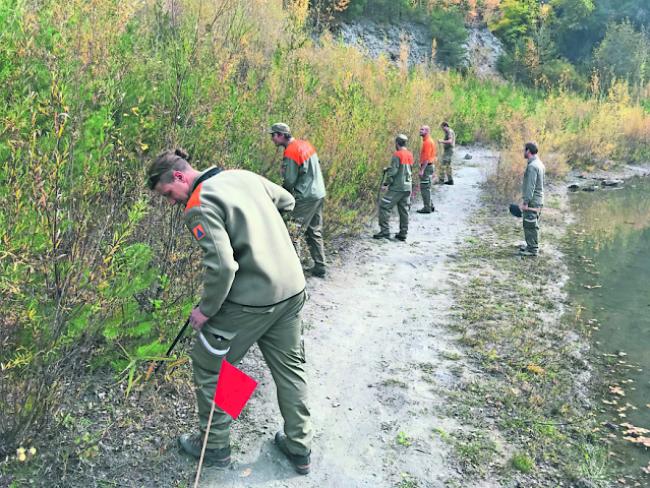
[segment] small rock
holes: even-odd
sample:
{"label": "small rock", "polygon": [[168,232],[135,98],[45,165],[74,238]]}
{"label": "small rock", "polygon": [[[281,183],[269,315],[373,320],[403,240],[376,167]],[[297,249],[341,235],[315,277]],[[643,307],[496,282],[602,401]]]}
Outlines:
{"label": "small rock", "polygon": [[464,156],[465,161],[466,160],[470,160],[472,159],[472,155],[468,153]]}
{"label": "small rock", "polygon": [[615,179],[607,179],[602,181],[602,185],[605,186],[618,186],[623,184],[623,180]]}
{"label": "small rock", "polygon": [[596,484],[593,482],[589,480],[582,478],[576,482],[575,487],[578,488],[598,488]]}
{"label": "small rock", "polygon": [[618,430],[618,426],[617,425],[610,422],[606,422],[605,421],[604,426],[613,431],[617,431]]}

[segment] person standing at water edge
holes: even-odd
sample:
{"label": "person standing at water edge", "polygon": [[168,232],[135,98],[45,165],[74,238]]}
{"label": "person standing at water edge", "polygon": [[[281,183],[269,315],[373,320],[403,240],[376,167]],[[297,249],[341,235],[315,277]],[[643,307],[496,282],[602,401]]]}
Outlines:
{"label": "person standing at water edge", "polygon": [[[257,343],[274,378],[280,411],[284,419],[284,433],[276,433],[275,442],[301,475],[309,472],[312,435],[310,413],[306,405],[307,393],[306,377],[301,342],[301,324],[300,313],[306,299],[304,275],[281,214],[292,210],[295,202],[291,194],[263,177],[244,170],[221,171],[214,166],[200,173],[189,165],[187,152],[177,149],[161,153],[148,169],[148,186],[171,203],[185,206],[184,221],[203,253],[203,290],[199,305],[191,312],[190,323],[197,332],[191,355],[201,433],[183,435],[178,439],[181,450],[194,457],[199,458],[222,360],[237,364],[253,344]],[[216,408],[208,435],[205,459],[208,464],[224,467],[230,463],[230,416]]]}
{"label": "person standing at water edge", "polygon": [[390,238],[389,223],[392,207],[397,206],[399,215],[399,231],[394,238],[405,242],[407,236],[409,219],[408,213],[410,206],[410,197],[412,186],[411,170],[413,163],[413,154],[406,148],[407,136],[403,134],[398,134],[395,140],[395,150],[391,160],[391,164],[385,171],[385,177],[383,189],[388,190],[381,199],[379,213],[379,220],[380,232],[373,235],[375,239]]}
{"label": "person standing at water edge", "polygon": [[445,121],[440,125],[444,133],[444,139],[438,140],[443,146],[443,153],[439,175],[439,182],[449,185],[453,185],[454,183],[452,172],[452,160],[455,144],[455,132],[450,128],[448,123]]}
{"label": "person standing at water edge", "polygon": [[420,128],[419,134],[422,138],[422,145],[420,155],[420,168],[419,172],[420,182],[420,191],[423,203],[423,208],[416,211],[419,213],[425,214],[432,213],[435,209],[431,204],[431,186],[435,168],[434,164],[436,155],[436,146],[430,135],[430,127],[425,125]]}
{"label": "person standing at water edge", "polygon": [[521,208],[523,216],[523,226],[526,243],[520,250],[520,255],[531,256],[537,256],[539,251],[539,223],[544,200],[544,182],[545,166],[538,157],[538,149],[535,143],[529,142],[524,145],[524,157],[527,161],[527,166],[524,175],[522,187],[522,203]]}
{"label": "person standing at water edge", "polygon": [[283,123],[274,123],[269,130],[274,145],[284,147],[283,159],[281,170],[283,181],[282,186],[294,195],[296,202],[291,218],[301,229],[305,229],[306,240],[314,265],[309,271],[313,276],[324,277],[326,273],[326,262],[322,232],[323,220],[323,208],[326,192],[318,156],[313,146],[307,141],[293,138],[289,126]]}

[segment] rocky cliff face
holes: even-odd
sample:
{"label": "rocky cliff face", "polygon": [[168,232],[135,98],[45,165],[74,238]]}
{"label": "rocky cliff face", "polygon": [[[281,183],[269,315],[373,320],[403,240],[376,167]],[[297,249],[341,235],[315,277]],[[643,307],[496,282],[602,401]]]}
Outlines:
{"label": "rocky cliff face", "polygon": [[[367,20],[363,20],[352,23],[340,24],[334,33],[341,38],[344,43],[356,46],[369,56],[375,58],[383,54],[391,61],[398,62],[403,54],[408,55],[408,63],[412,66],[419,64],[431,62],[432,38],[428,27],[424,25],[411,23],[385,24]],[[469,37],[467,45],[467,66],[474,70],[480,77],[498,77],[496,62],[503,49],[500,41],[484,27],[470,27],[469,32]]]}
{"label": "rocky cliff face", "polygon": [[420,24],[383,24],[372,21],[361,20],[353,23],[341,24],[335,33],[347,44],[355,46],[372,58],[376,58],[383,54],[390,60],[396,62],[400,59],[402,46],[407,46],[409,65],[415,65],[430,61],[432,38],[428,28]]}

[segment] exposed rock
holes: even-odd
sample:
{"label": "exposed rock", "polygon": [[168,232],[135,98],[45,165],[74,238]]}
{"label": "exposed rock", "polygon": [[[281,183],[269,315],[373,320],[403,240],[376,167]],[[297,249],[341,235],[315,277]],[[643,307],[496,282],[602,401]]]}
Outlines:
{"label": "exposed rock", "polygon": [[464,156],[465,161],[466,160],[470,160],[472,159],[472,155],[468,153]]}
{"label": "exposed rock", "polygon": [[618,186],[623,184],[623,180],[617,179],[606,179],[602,181],[602,185],[605,186]]}
{"label": "exposed rock", "polygon": [[402,46],[408,46],[408,61],[411,66],[424,63],[430,61],[431,53],[432,37],[428,28],[424,25],[411,23],[389,24],[378,23],[370,20],[361,20],[356,22],[340,24],[336,32],[345,44],[356,46],[370,57],[376,58],[383,54],[391,61],[396,62],[400,60]]}
{"label": "exposed rock", "polygon": [[497,61],[503,51],[503,47],[500,40],[493,35],[486,27],[472,27],[469,31],[469,36],[467,45],[468,59],[468,64],[479,77],[484,77],[500,78],[497,68]]}
{"label": "exposed rock", "polygon": [[[390,60],[396,63],[401,59],[403,46],[408,49],[408,65],[412,66],[431,62],[432,43],[433,39],[428,26],[411,22],[405,22],[393,24],[377,22],[365,19],[349,23],[342,23],[336,27],[334,34],[339,36],[345,44],[356,46],[370,57],[376,58],[383,54]],[[485,27],[469,27],[469,34],[466,46],[467,51],[466,66],[473,70],[480,77],[500,78],[496,67],[497,61],[503,50],[501,42]]]}

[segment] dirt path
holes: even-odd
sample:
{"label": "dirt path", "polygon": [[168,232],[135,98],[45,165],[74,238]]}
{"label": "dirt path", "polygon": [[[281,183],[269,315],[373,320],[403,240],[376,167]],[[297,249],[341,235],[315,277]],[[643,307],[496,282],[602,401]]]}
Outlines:
{"label": "dirt path", "polygon": [[[432,434],[437,427],[449,431],[457,428],[454,420],[441,416],[442,389],[450,388],[457,380],[459,366],[452,334],[445,326],[452,304],[449,285],[451,279],[450,264],[458,245],[469,233],[468,220],[479,204],[480,185],[492,154],[484,150],[459,148],[460,158],[470,151],[474,159],[455,164],[455,186],[434,186],[435,214],[417,215],[418,203],[413,205],[408,242],[374,241],[369,234],[355,243],[340,262],[333,265],[327,280],[309,279],[308,288],[311,297],[304,312],[311,409],[315,431],[312,460],[312,472],[308,477],[298,476],[272,445],[272,435],[282,427],[272,380],[257,351],[245,359],[242,366],[260,381],[260,387],[243,418],[235,423],[233,434],[234,464],[225,471],[208,468],[203,473],[201,487],[362,487],[405,486],[438,487],[459,475],[446,460],[450,447]],[[396,231],[395,215],[392,230]]]}

